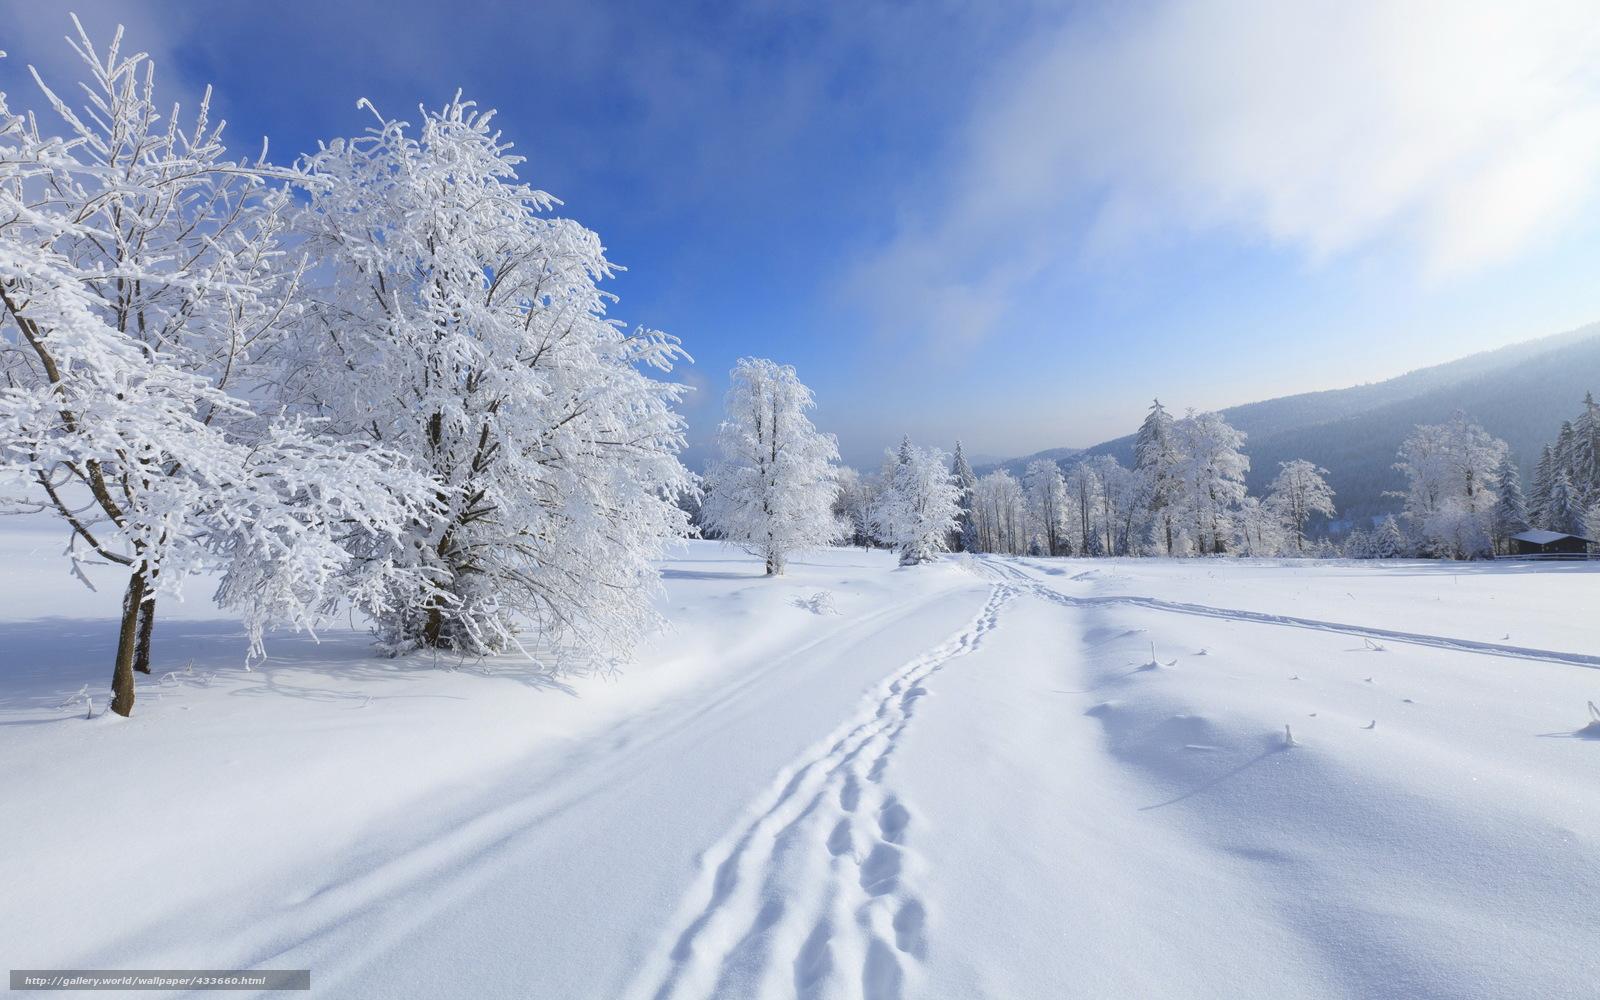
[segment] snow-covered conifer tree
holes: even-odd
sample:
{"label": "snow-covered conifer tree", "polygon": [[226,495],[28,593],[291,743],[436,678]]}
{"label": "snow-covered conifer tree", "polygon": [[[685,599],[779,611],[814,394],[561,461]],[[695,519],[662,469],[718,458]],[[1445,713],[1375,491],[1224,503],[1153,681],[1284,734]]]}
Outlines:
{"label": "snow-covered conifer tree", "polygon": [[1383,559],[1401,558],[1407,554],[1408,548],[1404,534],[1396,518],[1392,515],[1387,515],[1372,538],[1371,549],[1372,557]]}
{"label": "snow-covered conifer tree", "polygon": [[964,453],[962,443],[957,440],[951,470],[961,494],[958,528],[953,536],[952,551],[974,551],[977,546],[976,531],[972,514],[973,493],[976,483],[976,476]]}
{"label": "snow-covered conifer tree", "polygon": [[1268,502],[1279,512],[1294,540],[1296,552],[1304,553],[1305,547],[1304,529],[1312,514],[1318,513],[1331,518],[1335,513],[1334,492],[1323,478],[1329,471],[1303,459],[1279,463],[1280,471],[1271,484]]}
{"label": "snow-covered conifer tree", "polygon": [[874,517],[878,537],[898,551],[902,567],[929,561],[948,549],[949,538],[958,526],[961,492],[947,454],[937,449],[916,448],[906,437],[889,464],[893,470],[886,480]]}
{"label": "snow-covered conifer tree", "polygon": [[375,123],[360,136],[327,143],[300,165],[310,201],[297,220],[306,250],[320,263],[291,387],[295,399],[344,434],[400,451],[427,477],[437,516],[415,520],[398,546],[370,538],[372,556],[425,573],[427,585],[393,590],[378,621],[384,643],[396,652],[421,646],[479,654],[515,646],[521,630],[604,656],[622,655],[658,619],[647,599],[659,582],[655,559],[687,530],[687,515],[675,499],[694,485],[678,459],[685,424],[673,408],[683,389],[657,377],[683,356],[676,339],[646,328],[629,332],[605,314],[611,297],[598,286],[615,271],[594,231],[548,213],[559,202],[517,179],[518,163],[486,113],[458,95],[438,109],[419,109],[419,128],[370,110]]}
{"label": "snow-covered conifer tree", "polygon": [[1494,532],[1497,553],[1508,551],[1508,538],[1512,535],[1525,530],[1530,526],[1528,508],[1522,489],[1520,472],[1508,449],[1496,472],[1496,483],[1497,499],[1493,514]]}
{"label": "snow-covered conifer tree", "polygon": [[1555,457],[1552,449],[1549,445],[1545,445],[1536,466],[1532,484],[1532,490],[1527,500],[1528,520],[1531,526],[1548,530],[1548,512],[1556,469]]}
{"label": "snow-covered conifer tree", "polygon": [[1552,482],[1545,518],[1547,530],[1566,533],[1576,533],[1581,530],[1583,508],[1567,469],[1558,468]]}
{"label": "snow-covered conifer tree", "polygon": [[79,29],[75,47],[89,73],[81,113],[39,81],[64,137],[41,132],[38,116],[13,114],[0,97],[0,466],[22,474],[33,503],[60,516],[69,527],[74,560],[84,552],[129,570],[113,672],[114,712],[132,712],[135,670],[148,671],[157,594],[175,591],[202,569],[221,573],[218,601],[242,613],[256,655],[264,627],[280,621],[304,627],[341,595],[373,609],[383,586],[398,578],[393,566],[357,563],[344,542],[353,530],[391,539],[421,505],[408,500],[418,485],[392,455],[367,444],[330,443],[314,425],[261,412],[253,404],[276,369],[275,352],[295,312],[300,267],[284,250],[283,235],[290,199],[265,159],[230,161],[206,96],[185,123],[155,107],[154,68],[145,55],[123,53],[120,30],[103,52]]}
{"label": "snow-covered conifer tree", "polygon": [[767,575],[781,575],[791,552],[831,544],[849,532],[832,513],[837,487],[838,450],[833,436],[816,431],[807,414],[815,405],[811,391],[799,381],[794,368],[764,359],[742,358],[732,371],[719,438],[720,457],[713,467],[710,492],[705,503],[707,521],[727,540],[764,559]]}
{"label": "snow-covered conifer tree", "polygon": [[1182,458],[1177,449],[1174,432],[1174,420],[1157,399],[1153,403],[1136,436],[1134,449],[1136,470],[1147,478],[1149,493],[1148,511],[1155,520],[1155,529],[1164,554],[1172,556],[1182,491],[1181,472]]}
{"label": "snow-covered conifer tree", "polygon": [[1580,495],[1590,502],[1600,501],[1600,403],[1596,402],[1592,392],[1586,392],[1583,402],[1584,410],[1574,422],[1574,443],[1572,469],[1574,484]]}
{"label": "snow-covered conifer tree", "polygon": [[1581,525],[1582,535],[1591,540],[1590,553],[1600,551],[1600,500],[1596,500],[1584,512]]}

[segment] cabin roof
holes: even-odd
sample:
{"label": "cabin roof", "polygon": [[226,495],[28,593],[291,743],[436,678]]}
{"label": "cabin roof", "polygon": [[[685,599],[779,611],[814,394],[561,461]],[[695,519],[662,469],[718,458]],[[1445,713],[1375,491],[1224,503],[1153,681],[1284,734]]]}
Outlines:
{"label": "cabin roof", "polygon": [[1535,529],[1522,532],[1512,536],[1513,539],[1537,545],[1545,545],[1563,539],[1571,538],[1590,544],[1595,544],[1593,540],[1562,532]]}

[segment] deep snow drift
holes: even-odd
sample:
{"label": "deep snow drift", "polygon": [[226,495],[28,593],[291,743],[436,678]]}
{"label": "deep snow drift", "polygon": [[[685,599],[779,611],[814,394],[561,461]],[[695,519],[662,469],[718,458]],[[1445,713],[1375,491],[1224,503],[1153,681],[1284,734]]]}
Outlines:
{"label": "deep snow drift", "polygon": [[315,996],[785,997],[1592,996],[1600,981],[1600,748],[1586,703],[1600,700],[1599,565],[957,559],[898,570],[890,553],[835,549],[795,559],[786,578],[763,580],[756,561],[707,542],[666,563],[663,610],[674,625],[621,672],[552,677],[511,656],[485,663],[375,659],[358,628],[268,639],[269,663],[244,671],[242,628],[206,610],[201,587],[157,624],[155,663],[130,720],[102,714],[114,628],[115,580],[92,595],[65,574],[58,535],[0,535],[5,601],[0,627],[0,962],[9,968],[311,968]]}

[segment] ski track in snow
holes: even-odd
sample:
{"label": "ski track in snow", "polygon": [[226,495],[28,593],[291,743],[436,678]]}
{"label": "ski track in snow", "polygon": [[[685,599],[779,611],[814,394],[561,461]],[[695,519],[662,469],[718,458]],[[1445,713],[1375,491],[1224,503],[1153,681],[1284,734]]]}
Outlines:
{"label": "ski track in snow", "polygon": [[[598,740],[568,758],[554,779],[542,769],[524,778],[520,762],[505,766],[505,784],[496,784],[472,809],[450,818],[448,827],[419,829],[395,850],[360,856],[329,882],[293,898],[279,916],[256,926],[240,967],[266,967],[295,958],[302,948],[328,938],[350,921],[352,914],[387,913],[384,940],[397,941],[490,880],[518,838],[593,795],[597,784],[609,783],[611,770],[594,776],[590,764],[616,762],[601,747],[626,747],[628,759],[659,758],[677,740],[693,732],[696,723],[730,706],[764,683],[765,671],[757,671],[713,693],[666,726],[657,728],[654,720],[626,719],[604,740]],[[770,667],[810,655],[846,637],[868,634],[920,609],[921,599],[889,605],[784,652]],[[341,982],[366,956],[361,950],[322,956],[319,975],[324,982]]]}
{"label": "ski track in snow", "polygon": [[770,791],[732,832],[704,855],[703,872],[658,952],[628,995],[641,998],[861,996],[866,1000],[899,1000],[910,968],[925,959],[927,910],[915,890],[916,874],[907,838],[916,817],[886,781],[888,767],[930,678],[949,662],[978,648],[985,635],[997,627],[1001,608],[1020,591],[1007,583],[996,583],[983,609],[967,628],[893,672],[867,697],[861,713],[780,773]]}
{"label": "ski track in snow", "polygon": [[1267,613],[1225,608],[1132,595],[1075,596],[1063,594],[1038,579],[1021,566],[989,557],[978,560],[978,565],[990,575],[1025,586],[1025,591],[1042,599],[1073,608],[1122,606],[1248,623],[1273,625],[1337,633],[1359,638],[1370,638],[1470,653],[1557,663],[1600,669],[1600,655],[1558,651],[1499,644]]}

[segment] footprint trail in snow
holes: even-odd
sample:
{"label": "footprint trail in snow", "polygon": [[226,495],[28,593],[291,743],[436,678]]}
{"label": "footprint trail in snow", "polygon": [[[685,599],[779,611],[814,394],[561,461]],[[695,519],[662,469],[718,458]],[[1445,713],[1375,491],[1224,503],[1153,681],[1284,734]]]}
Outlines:
{"label": "footprint trail in snow", "polygon": [[978,617],[959,633],[893,672],[867,697],[860,714],[781,773],[770,791],[729,835],[707,852],[702,876],[684,902],[666,940],[629,995],[660,1000],[714,997],[861,997],[865,1000],[895,1000],[927,954],[927,911],[915,888],[921,875],[911,846],[917,814],[891,789],[887,769],[930,678],[952,660],[974,650],[997,625],[1001,608],[1019,592],[1010,583],[997,583]]}

